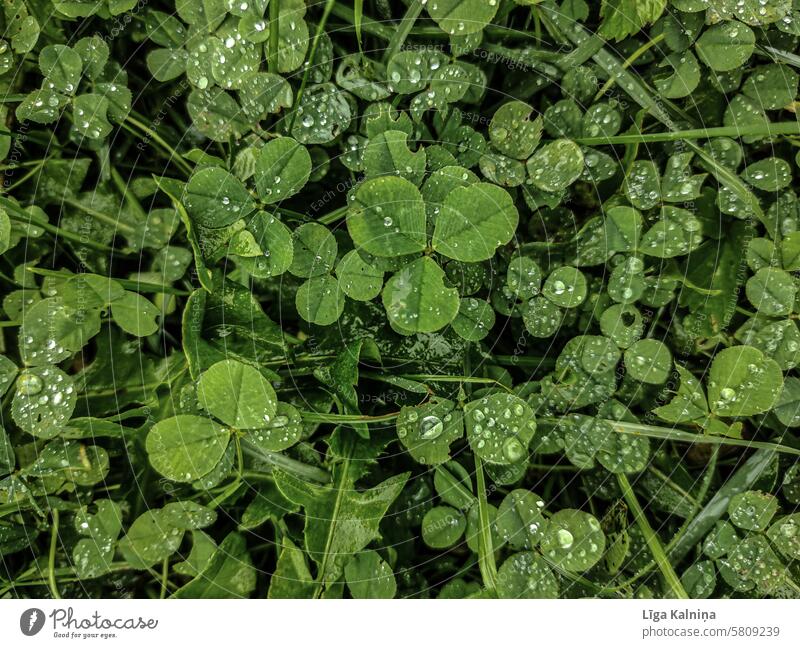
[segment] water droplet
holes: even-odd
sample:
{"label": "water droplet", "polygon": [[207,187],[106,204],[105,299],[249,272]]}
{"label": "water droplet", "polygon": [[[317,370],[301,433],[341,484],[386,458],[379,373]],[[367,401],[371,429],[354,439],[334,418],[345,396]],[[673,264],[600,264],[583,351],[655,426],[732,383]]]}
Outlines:
{"label": "water droplet", "polygon": [[521,442],[515,437],[510,437],[503,442],[502,450],[504,457],[510,462],[514,463],[522,459],[525,453],[525,448]]}
{"label": "water droplet", "polygon": [[559,545],[562,549],[568,549],[572,547],[574,541],[574,537],[570,531],[566,529],[559,529],[556,535],[557,541]]}
{"label": "water droplet", "polygon": [[40,393],[44,385],[40,377],[31,373],[23,373],[19,378],[17,382],[17,390],[20,394],[27,395],[34,395]]}
{"label": "water droplet", "polygon": [[427,440],[432,440],[437,438],[443,433],[443,423],[437,416],[425,416],[420,423],[420,438]]}

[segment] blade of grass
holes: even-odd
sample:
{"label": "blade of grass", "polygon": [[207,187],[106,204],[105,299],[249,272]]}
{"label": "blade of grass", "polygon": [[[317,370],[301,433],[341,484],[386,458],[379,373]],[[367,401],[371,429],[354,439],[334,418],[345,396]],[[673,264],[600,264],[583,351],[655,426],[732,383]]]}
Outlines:
{"label": "blade of grass", "polygon": [[279,28],[280,0],[272,0],[269,4],[269,27],[270,31],[269,35],[267,64],[269,73],[278,73]]}
{"label": "blade of grass", "polygon": [[627,422],[607,420],[614,430],[621,433],[637,435],[677,442],[736,446],[751,449],[757,449],[768,450],[800,457],[800,450],[792,447],[776,443],[698,434],[676,429]]}
{"label": "blade of grass", "polygon": [[354,0],[354,21],[353,21],[355,29],[359,52],[363,57],[362,29],[363,13],[363,8],[364,0]]}
{"label": "blade of grass", "polygon": [[752,136],[759,137],[774,137],[782,135],[800,135],[800,122],[777,122],[734,127],[728,126],[648,133],[622,134],[614,136],[586,137],[574,139],[577,143],[589,146],[603,145],[651,143],[684,140],[707,139],[718,137],[731,137],[731,138]]}
{"label": "blade of grass", "polygon": [[320,37],[324,31],[328,18],[335,3],[335,0],[327,0],[322,15],[318,24],[312,44],[304,67],[304,71],[298,91],[290,113],[287,117],[289,117],[289,130],[291,133],[296,117],[296,108],[300,105],[302,98],[316,53]]}
{"label": "blade of grass", "polygon": [[756,481],[768,467],[775,455],[775,451],[771,449],[759,449],[743,463],[741,467],[717,490],[710,500],[692,520],[682,537],[675,544],[670,553],[672,560],[677,562],[687,555],[711,530],[723,514],[727,511],[728,505],[732,497],[751,488]]}
{"label": "blade of grass", "polygon": [[489,513],[483,465],[480,458],[476,453],[475,458],[476,484],[480,530],[479,531],[479,567],[485,588],[494,596],[497,592],[497,569],[495,561],[493,543],[491,533],[491,522],[489,518]]}
{"label": "blade of grass", "polygon": [[412,0],[408,6],[406,11],[398,27],[394,30],[383,56],[384,63],[388,62],[400,49],[403,45],[421,12],[424,4],[419,0]]}
{"label": "blade of grass", "polygon": [[32,218],[27,212],[12,201],[0,195],[0,206],[5,208],[10,218],[27,225],[33,225],[41,228],[57,237],[79,244],[88,248],[103,252],[113,252],[117,254],[122,254],[122,252],[114,248],[94,241],[85,236],[66,230],[47,222]]}
{"label": "blade of grass", "polygon": [[242,439],[241,443],[241,447],[243,454],[264,461],[274,467],[295,475],[300,478],[309,480],[325,484],[331,481],[329,473],[321,468],[303,463],[280,453],[267,451],[262,449],[246,439]]}
{"label": "blade of grass", "polygon": [[651,552],[656,563],[674,597],[681,599],[688,599],[689,597],[665,553],[659,538],[650,525],[627,478],[624,474],[618,474],[617,479],[624,498],[638,526],[644,537],[646,543]]}
{"label": "blade of grass", "polygon": [[48,561],[48,582],[52,597],[55,599],[61,599],[57,581],[55,575],[55,561],[59,532],[59,509],[53,508],[51,512],[52,519],[51,526],[51,534]]}

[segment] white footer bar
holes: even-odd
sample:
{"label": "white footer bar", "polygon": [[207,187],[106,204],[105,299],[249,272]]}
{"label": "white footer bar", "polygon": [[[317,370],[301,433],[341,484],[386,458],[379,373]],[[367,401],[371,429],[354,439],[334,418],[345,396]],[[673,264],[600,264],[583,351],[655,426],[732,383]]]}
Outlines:
{"label": "white footer bar", "polygon": [[5,600],[0,601],[0,636],[4,647],[101,644],[118,647],[133,646],[140,648],[147,641],[156,646],[189,642],[198,647],[252,645],[253,640],[266,647],[347,645],[353,648],[378,645],[384,648],[419,646],[604,646],[689,645],[696,641],[698,646],[800,646],[800,600],[714,600],[710,601],[584,600],[560,601],[528,600],[452,600],[346,601],[200,600],[178,601],[130,600]]}

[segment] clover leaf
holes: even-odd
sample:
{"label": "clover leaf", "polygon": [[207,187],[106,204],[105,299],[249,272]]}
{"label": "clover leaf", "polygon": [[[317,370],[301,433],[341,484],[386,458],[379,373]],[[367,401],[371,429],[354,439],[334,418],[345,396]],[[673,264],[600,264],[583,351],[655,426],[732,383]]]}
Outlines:
{"label": "clover leaf", "polygon": [[308,180],[313,164],[306,148],[289,138],[282,137],[271,141],[264,145],[257,158],[255,177],[256,186],[259,196],[264,203],[270,204],[284,200],[299,192]]}
{"label": "clover leaf", "polygon": [[725,349],[716,355],[709,370],[708,391],[708,401],[712,411],[721,416],[747,416],[768,411],[776,404],[783,386],[783,377],[780,369],[775,361],[764,356],[762,352],[750,346],[742,345]]}
{"label": "clover leaf", "polygon": [[254,209],[254,204],[244,185],[232,175],[223,169],[215,167],[208,167],[200,170],[191,177],[186,187],[184,201],[189,214],[202,226],[210,228],[222,228],[250,214]]}
{"label": "clover leaf", "polygon": [[382,292],[382,301],[390,321],[403,333],[433,332],[441,329],[456,317],[460,306],[457,290],[446,286],[444,282],[445,275],[439,266],[429,257],[422,257],[408,264],[388,280]]}
{"label": "clover leaf", "polygon": [[190,482],[201,477],[210,472],[222,457],[228,444],[230,435],[225,427],[207,418],[188,414],[182,414],[157,422],[146,436],[146,448],[149,459],[154,468],[165,477],[173,481]]}
{"label": "clover leaf", "polygon": [[496,248],[509,242],[514,234],[519,218],[517,210],[507,192],[495,185],[484,183],[477,183],[462,187],[458,187],[449,193],[442,206],[433,232],[432,247],[443,255],[460,261],[475,262],[491,258]]}
{"label": "clover leaf", "polygon": [[467,404],[465,409],[467,429],[467,437],[474,452],[488,462],[505,465],[519,462],[528,455],[528,446],[536,430],[536,422],[533,412],[525,401],[511,394],[493,394]]}
{"label": "clover leaf", "polygon": [[214,364],[201,375],[197,387],[198,400],[204,409],[227,425],[239,429],[249,429],[266,427],[272,420],[276,413],[277,400],[274,388],[255,367],[233,360],[224,360]]}
{"label": "clover leaf", "polygon": [[421,251],[425,248],[426,243],[424,203],[418,189],[409,181],[401,177],[385,176],[368,180],[359,186],[353,194],[347,217],[347,226],[354,243],[361,249],[376,256],[383,257],[399,256]]}

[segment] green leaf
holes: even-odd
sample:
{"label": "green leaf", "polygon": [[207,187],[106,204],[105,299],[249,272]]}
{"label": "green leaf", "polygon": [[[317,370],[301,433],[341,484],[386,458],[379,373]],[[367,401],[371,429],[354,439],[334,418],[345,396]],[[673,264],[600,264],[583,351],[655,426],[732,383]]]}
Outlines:
{"label": "green leaf", "polygon": [[305,511],[304,545],[306,551],[318,566],[317,586],[320,591],[331,586],[340,576],[349,557],[365,548],[369,543],[378,537],[378,526],[388,508],[400,493],[410,473],[398,474],[387,479],[370,489],[359,491],[353,489],[353,479],[348,459],[344,465],[336,469],[333,485],[321,487],[284,472],[275,472],[276,485],[288,499],[302,506]]}
{"label": "green leaf", "polygon": [[661,341],[649,339],[642,339],[632,344],[625,352],[625,364],[628,374],[636,380],[649,384],[662,384],[666,381],[672,368],[672,355],[668,347]]}
{"label": "green leaf", "polygon": [[351,109],[345,94],[330,83],[325,83],[307,87],[296,110],[296,118],[290,134],[299,142],[305,144],[324,144],[331,141],[349,126],[352,116]]}
{"label": "green leaf", "polygon": [[637,308],[629,304],[614,304],[605,310],[600,317],[600,331],[622,349],[627,348],[641,338],[644,332],[644,321],[641,314]]}
{"label": "green leaf", "polygon": [[680,365],[676,364],[676,369],[680,378],[680,384],[677,391],[669,403],[652,410],[656,415],[669,422],[682,423],[702,419],[708,414],[708,406],[704,392],[700,383],[690,372]]}
{"label": "green leaf", "polygon": [[425,5],[429,14],[442,30],[452,35],[463,36],[477,32],[484,28],[494,17],[498,9],[498,3],[492,3],[481,0],[443,0],[436,2],[432,2]]}
{"label": "green leaf", "polygon": [[351,595],[357,599],[389,599],[394,598],[397,587],[394,574],[389,566],[376,551],[369,550],[355,554],[345,567],[344,573]]}
{"label": "green leaf", "polygon": [[422,538],[426,545],[434,549],[445,549],[456,544],[463,535],[467,526],[466,516],[459,510],[449,506],[438,506],[432,508],[426,513],[422,523]]}
{"label": "green leaf", "polygon": [[112,302],[112,315],[116,324],[125,331],[137,337],[143,337],[155,333],[159,327],[156,319],[162,312],[151,302],[136,292],[126,290],[123,295]]}
{"label": "green leaf", "polygon": [[146,450],[151,463],[155,469],[165,477],[174,481],[191,482],[209,473],[221,459],[229,442],[230,434],[229,430],[209,419],[194,415],[182,414],[157,422],[151,429],[146,437]]}
{"label": "green leaf", "polygon": [[762,531],[766,530],[778,509],[778,501],[773,495],[754,491],[747,491],[736,495],[730,500],[728,507],[728,513],[731,522],[739,528],[748,531]]}
{"label": "green leaf", "polygon": [[525,549],[530,550],[537,547],[544,533],[547,523],[542,513],[544,502],[539,496],[532,492],[524,489],[515,489],[505,496],[499,508],[495,525],[499,536],[515,550]]}
{"label": "green leaf", "polygon": [[795,513],[780,518],[774,522],[767,532],[767,535],[779,552],[789,560],[796,560],[800,559],[800,514]]}
{"label": "green leaf", "polygon": [[14,449],[8,436],[4,428],[0,427],[0,477],[4,477],[14,471],[16,461]]}
{"label": "green leaf", "polygon": [[420,147],[416,152],[410,150],[407,141],[408,136],[405,132],[394,130],[387,130],[370,138],[364,150],[363,157],[363,163],[368,177],[387,175],[402,177],[417,186],[421,184],[426,168],[426,155],[424,149]]}
{"label": "green leaf", "polygon": [[339,287],[348,297],[360,301],[369,301],[379,295],[383,286],[384,271],[365,261],[356,250],[352,250],[342,257],[336,268],[336,273],[339,283]]}
{"label": "green leaf", "polygon": [[173,568],[175,572],[185,576],[194,577],[205,567],[217,548],[216,542],[205,533],[196,529],[192,534],[192,548],[188,557],[183,561],[176,563]]}
{"label": "green leaf", "polygon": [[671,69],[671,71],[655,77],[655,86],[662,95],[671,99],[682,98],[688,96],[698,87],[701,78],[700,67],[694,55],[688,51],[669,54],[661,63],[659,67]]}
{"label": "green leaf", "polygon": [[546,563],[536,552],[521,552],[511,556],[503,563],[498,571],[498,594],[501,598],[514,599],[522,598],[553,599],[558,597],[559,591],[558,581]]}
{"label": "green leaf", "polygon": [[65,45],[54,44],[45,46],[39,53],[39,67],[44,77],[47,88],[65,94],[71,95],[76,92],[81,75],[83,63],[78,53],[71,48]]}
{"label": "green leaf", "polygon": [[789,105],[794,101],[798,90],[798,74],[789,67],[778,62],[757,67],[750,73],[742,86],[742,92],[752,99],[760,103],[765,110],[777,110]]}
{"label": "green leaf", "polygon": [[783,387],[783,378],[780,368],[774,360],[765,357],[761,351],[749,346],[744,345],[728,348],[718,353],[714,358],[709,371],[708,392],[708,401],[712,411],[719,416],[749,416],[768,411],[776,404]]}
{"label": "green leaf", "polygon": [[489,463],[505,465],[517,463],[528,456],[528,446],[536,430],[536,421],[533,412],[526,402],[514,395],[497,393],[468,403],[465,408],[467,436],[473,452]]}
{"label": "green leaf", "polygon": [[541,116],[537,116],[533,121],[529,120],[534,109],[523,101],[511,101],[501,106],[495,113],[489,125],[489,137],[494,147],[503,154],[522,161],[531,155],[541,139],[543,125]]}
{"label": "green leaf", "polygon": [[580,176],[584,168],[584,156],[579,146],[573,141],[566,139],[558,139],[538,149],[527,162],[527,167],[530,178],[534,186],[546,192],[557,192],[565,189],[575,182]]}
{"label": "green leaf", "polygon": [[292,232],[293,244],[293,255],[289,271],[296,276],[306,278],[316,277],[321,275],[325,275],[333,269],[337,257],[338,247],[336,240],[327,228],[317,223],[305,223]]}
{"label": "green leaf", "polygon": [[342,314],[345,303],[345,293],[341,290],[339,282],[329,274],[310,278],[300,286],[296,294],[295,304],[299,315],[306,321],[323,326],[333,324]]}
{"label": "green leaf", "polygon": [[506,278],[506,286],[512,293],[523,299],[529,299],[539,294],[542,280],[542,271],[538,264],[531,258],[524,256],[516,256],[509,263]]}
{"label": "green leaf", "polygon": [[588,293],[588,289],[585,277],[578,269],[568,266],[563,266],[554,270],[547,278],[542,289],[542,295],[553,304],[563,308],[574,308],[580,305],[585,300]]}
{"label": "green leaf", "polygon": [[776,268],[762,268],[747,280],[745,289],[748,300],[758,310],[759,314],[770,316],[782,316],[789,315],[793,309],[797,290],[797,286],[791,276],[783,270]]}
{"label": "green leaf", "polygon": [[601,559],[605,549],[606,539],[598,521],[594,516],[581,511],[569,509],[563,509],[554,514],[549,520],[545,534],[541,542],[541,548],[544,555],[556,564],[569,571],[582,572],[592,567]]}
{"label": "green leaf", "polygon": [[[203,89],[193,89],[188,97],[187,110],[195,126],[204,135],[210,139],[223,142],[232,137],[238,137],[249,129],[249,124],[244,118],[244,112],[231,95],[216,88],[212,91],[206,88],[209,82],[207,76],[200,76],[197,80]],[[187,76],[191,77],[187,69]]]}
{"label": "green leaf", "polygon": [[96,578],[105,574],[111,570],[111,564],[117,539],[122,528],[122,512],[120,506],[111,499],[100,499],[93,502],[97,512],[90,515],[87,509],[82,509],[75,517],[75,529],[83,538],[76,543],[72,552],[72,558],[78,577],[82,579]]}
{"label": "green leaf", "polygon": [[483,261],[492,257],[497,247],[504,245],[509,242],[515,233],[519,218],[517,210],[510,196],[504,189],[488,183],[478,183],[463,187],[458,187],[449,193],[443,204],[435,225],[432,241],[433,249],[450,258],[467,262]]}
{"label": "green leaf", "polygon": [[771,157],[748,165],[741,174],[743,179],[753,186],[764,191],[768,191],[775,192],[788,186],[792,181],[792,176],[790,164],[781,158]]}
{"label": "green leaf", "polygon": [[433,397],[430,402],[414,407],[405,406],[401,408],[396,424],[398,438],[416,462],[428,465],[436,465],[450,460],[450,447],[452,443],[463,436],[463,417],[461,412],[452,401]]}
{"label": "green leaf", "polygon": [[253,72],[242,77],[239,82],[238,94],[242,110],[250,120],[259,120],[264,118],[269,114],[279,113],[281,109],[291,107],[293,99],[292,88],[286,80],[279,75],[267,72]]}
{"label": "green leaf", "polygon": [[495,322],[495,312],[488,302],[471,297],[461,299],[458,313],[452,324],[453,330],[461,337],[469,341],[477,342],[486,337],[490,332]]}
{"label": "green leaf", "polygon": [[29,367],[20,373],[16,382],[16,388],[11,405],[11,414],[14,421],[22,430],[40,438],[49,439],[58,435],[70,419],[76,405],[77,398],[72,378],[56,366],[46,365],[37,367]]}
{"label": "green leaf", "polygon": [[632,163],[625,180],[624,188],[626,196],[633,206],[642,210],[651,209],[661,202],[661,190],[660,175],[655,162],[648,160],[637,160]]}
{"label": "green leaf", "polygon": [[255,182],[259,197],[265,204],[271,204],[282,201],[298,193],[307,182],[312,169],[311,157],[305,147],[288,137],[280,137],[265,144],[259,153],[256,161]]}
{"label": "green leaf", "polygon": [[646,255],[661,258],[671,258],[688,254],[697,248],[702,243],[702,223],[689,210],[665,205],[662,209],[662,217],[643,235],[641,243],[641,251]]}
{"label": "green leaf", "polygon": [[425,210],[423,201],[418,189],[409,181],[400,177],[385,176],[367,180],[358,186],[352,196],[347,216],[347,227],[354,243],[362,250],[378,257],[394,257],[422,251],[426,245]]}
{"label": "green leaf", "polygon": [[37,302],[27,311],[19,331],[19,341],[20,353],[24,362],[30,365],[36,365],[56,363],[67,358],[75,351],[80,350],[99,330],[99,321],[95,314],[90,312],[81,322],[81,313],[67,310],[62,301],[55,298],[48,298]]}
{"label": "green leaf", "polygon": [[402,331],[408,333],[421,333],[437,331],[445,326],[456,317],[459,307],[458,291],[454,288],[448,288],[444,282],[445,275],[439,266],[429,257],[422,257],[407,265],[387,281],[382,293],[382,301],[390,321]]}
{"label": "green leaf", "polygon": [[299,599],[312,598],[315,590],[314,580],[309,571],[303,551],[295,546],[288,538],[284,536],[283,543],[278,559],[277,565],[270,581],[268,599]]}
{"label": "green leaf", "polygon": [[710,26],[703,32],[695,44],[695,48],[699,57],[708,67],[717,72],[725,72],[741,67],[747,62],[754,50],[755,44],[755,36],[753,30],[746,25],[735,21],[725,21]]}
{"label": "green leaf", "polygon": [[171,598],[199,599],[208,598],[218,599],[229,598],[247,598],[255,590],[257,574],[247,549],[244,535],[234,532],[226,536],[209,560],[202,571],[191,581],[176,591]]}
{"label": "green leaf", "polygon": [[184,203],[193,220],[203,227],[214,228],[225,227],[250,214],[255,208],[253,201],[243,184],[228,172],[218,167],[207,167],[193,174],[186,187]]}
{"label": "green leaf", "polygon": [[277,398],[274,388],[258,369],[235,360],[224,360],[216,363],[202,373],[197,385],[198,400],[204,409],[227,425],[239,429],[257,429],[266,427],[273,422],[277,409]]}
{"label": "green leaf", "polygon": [[688,568],[681,576],[681,581],[684,588],[691,598],[695,599],[709,598],[713,593],[717,583],[716,573],[712,561],[699,561]]}
{"label": "green leaf", "polygon": [[168,557],[178,549],[183,537],[183,531],[168,524],[160,510],[154,510],[146,512],[136,519],[120,543],[120,549],[132,565],[143,569],[155,563]]}

